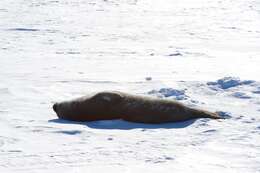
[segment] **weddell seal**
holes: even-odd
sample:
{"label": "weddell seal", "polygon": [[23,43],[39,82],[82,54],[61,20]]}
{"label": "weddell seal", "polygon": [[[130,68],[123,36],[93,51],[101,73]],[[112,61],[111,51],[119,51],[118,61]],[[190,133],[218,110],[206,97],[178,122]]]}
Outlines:
{"label": "weddell seal", "polygon": [[143,123],[162,123],[183,121],[191,119],[200,118],[207,118],[220,119],[221,117],[216,113],[211,112],[199,109],[191,108],[186,106],[181,103],[172,100],[148,97],[135,95],[119,92],[109,92],[100,92],[90,96],[86,96],[82,97],[69,101],[60,102],[53,105],[53,109],[56,113],[59,118],[67,120],[78,121],[89,121],[102,120],[121,119],[132,122]]}

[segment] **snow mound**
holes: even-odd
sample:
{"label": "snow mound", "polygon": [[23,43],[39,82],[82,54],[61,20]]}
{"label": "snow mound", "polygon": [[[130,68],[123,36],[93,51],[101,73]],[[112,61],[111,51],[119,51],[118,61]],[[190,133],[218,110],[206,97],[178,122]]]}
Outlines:
{"label": "snow mound", "polygon": [[148,94],[157,95],[155,96],[164,97],[173,97],[177,100],[185,100],[189,97],[185,94],[185,90],[179,90],[171,88],[162,88],[159,90],[152,90],[148,92]]}
{"label": "snow mound", "polygon": [[256,81],[250,80],[243,80],[243,81],[236,77],[225,77],[221,79],[220,79],[215,82],[208,82],[207,85],[212,86],[215,88],[226,89],[233,88],[231,87],[236,87],[242,85],[248,85],[253,83]]}

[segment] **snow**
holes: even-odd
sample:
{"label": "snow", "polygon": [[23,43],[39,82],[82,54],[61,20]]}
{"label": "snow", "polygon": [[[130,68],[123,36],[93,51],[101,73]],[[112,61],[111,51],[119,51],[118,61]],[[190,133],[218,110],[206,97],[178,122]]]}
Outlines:
{"label": "snow", "polygon": [[241,81],[239,78],[225,77],[221,79],[220,79],[215,82],[209,82],[206,84],[211,85],[212,85],[222,89],[227,89],[233,87],[235,87],[241,85],[248,85],[254,83],[254,81],[252,80],[247,80]]}
{"label": "snow", "polygon": [[179,90],[171,88],[161,88],[161,89],[157,91],[158,90],[153,90],[148,92],[148,94],[155,95],[157,95],[159,97],[174,97],[175,100],[182,100],[187,99],[187,96],[185,94],[185,90]]}
{"label": "snow", "polygon": [[[123,172],[221,172],[225,173],[236,172],[244,172],[251,173],[260,172],[260,94],[260,67],[260,3],[255,0],[166,0],[162,1],[150,0],[30,0],[0,0],[0,7],[0,132],[0,172],[52,173],[60,171],[67,172],[102,172],[106,171]],[[170,99],[177,99],[178,95],[184,97],[178,101],[191,106],[219,112],[229,118],[224,120],[199,119],[185,122],[153,125],[131,123],[120,120],[79,123],[59,120],[52,110],[52,103],[59,101],[66,100],[101,90],[115,90]]]}

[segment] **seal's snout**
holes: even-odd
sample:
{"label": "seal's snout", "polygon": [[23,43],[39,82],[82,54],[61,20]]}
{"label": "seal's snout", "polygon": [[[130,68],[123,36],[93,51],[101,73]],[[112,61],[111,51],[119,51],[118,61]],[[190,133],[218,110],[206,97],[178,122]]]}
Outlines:
{"label": "seal's snout", "polygon": [[56,102],[53,106],[53,109],[56,113],[57,111],[57,104]]}

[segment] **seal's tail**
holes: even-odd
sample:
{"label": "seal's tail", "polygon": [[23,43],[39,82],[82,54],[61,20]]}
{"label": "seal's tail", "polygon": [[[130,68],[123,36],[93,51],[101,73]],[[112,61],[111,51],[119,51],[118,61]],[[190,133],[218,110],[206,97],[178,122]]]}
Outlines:
{"label": "seal's tail", "polygon": [[206,117],[206,118],[219,119],[224,119],[224,118],[220,116],[217,112],[211,112],[205,111],[205,113],[204,113]]}
{"label": "seal's tail", "polygon": [[220,114],[208,111],[198,109],[194,109],[195,118],[205,118],[220,119],[224,119],[224,117],[220,116]]}

